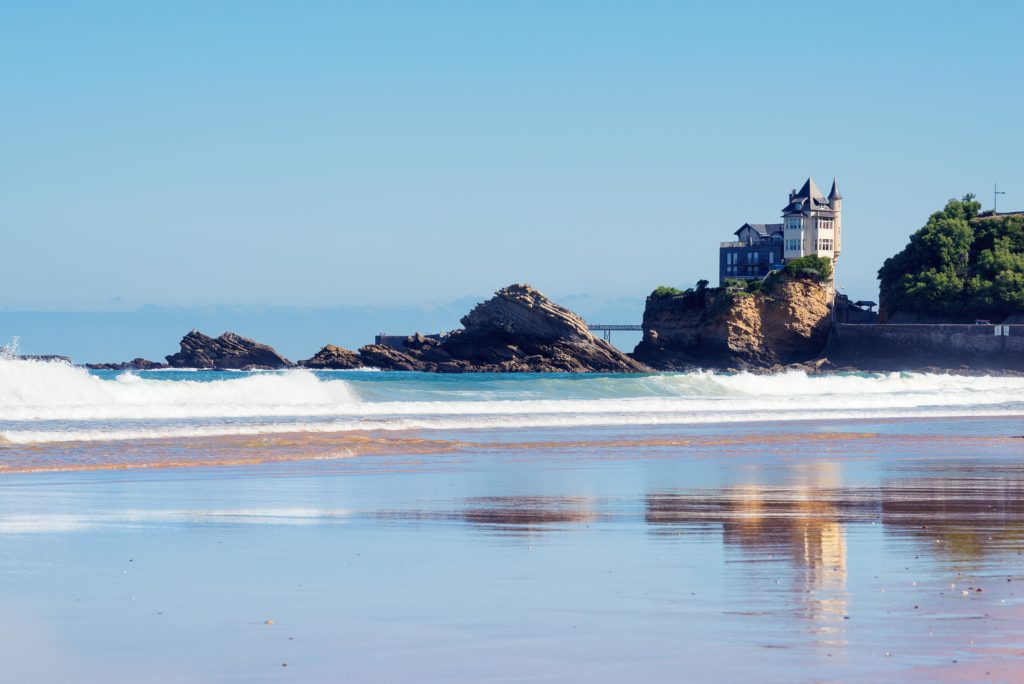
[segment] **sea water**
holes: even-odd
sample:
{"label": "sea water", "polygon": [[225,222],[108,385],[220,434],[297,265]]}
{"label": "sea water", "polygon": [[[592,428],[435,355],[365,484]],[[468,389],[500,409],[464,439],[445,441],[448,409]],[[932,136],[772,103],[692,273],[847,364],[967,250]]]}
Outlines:
{"label": "sea water", "polygon": [[166,437],[412,430],[424,431],[478,429],[680,425],[736,423],[779,423],[810,420],[840,423],[848,420],[969,416],[1012,416],[1024,413],[1024,378],[951,376],[912,373],[808,375],[800,370],[776,375],[695,373],[642,375],[568,374],[428,374],[399,372],[290,370],[271,372],[150,371],[136,372],[89,371],[65,364],[0,359],[0,442],[22,444]]}
{"label": "sea water", "polygon": [[1024,672],[1024,378],[902,374],[445,375],[373,372],[91,372],[69,365],[0,359],[0,620],[0,654],[10,681],[738,681],[1022,681]]}

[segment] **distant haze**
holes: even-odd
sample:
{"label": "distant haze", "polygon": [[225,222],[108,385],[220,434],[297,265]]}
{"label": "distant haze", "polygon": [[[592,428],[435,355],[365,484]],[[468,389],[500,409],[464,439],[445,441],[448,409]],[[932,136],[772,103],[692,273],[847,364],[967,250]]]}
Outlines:
{"label": "distant haze", "polygon": [[[811,175],[825,189],[836,175],[844,197],[844,246],[836,282],[855,299],[876,299],[875,271],[947,199],[973,190],[988,208],[998,180],[1004,209],[1024,209],[1024,136],[1019,135],[1022,3],[993,3],[976,12],[954,3],[858,3],[839,6],[771,3],[508,3],[186,2],[1,3],[0,28],[3,148],[0,157],[0,340],[20,334],[25,350],[64,352],[94,360],[174,351],[173,343],[192,325],[213,334],[248,322],[231,311],[264,311],[239,333],[280,340],[289,354],[308,354],[319,342],[368,342],[368,328],[451,327],[471,302],[511,282],[528,282],[554,296],[584,295],[589,310],[639,318],[644,295],[658,285],[686,286],[717,278],[717,248],[742,222],[776,222],[789,192]],[[331,310],[329,314],[280,313],[297,309]]]}

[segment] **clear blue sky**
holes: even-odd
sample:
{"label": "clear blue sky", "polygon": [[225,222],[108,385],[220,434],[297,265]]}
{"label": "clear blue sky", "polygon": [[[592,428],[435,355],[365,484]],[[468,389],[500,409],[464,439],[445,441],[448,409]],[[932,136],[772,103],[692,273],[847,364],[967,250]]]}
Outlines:
{"label": "clear blue sky", "polygon": [[[0,127],[0,310],[92,311],[157,306],[257,305],[319,307],[442,305],[516,281],[528,281],[557,298],[585,294],[594,301],[638,300],[660,283],[685,286],[716,275],[717,244],[745,221],[776,221],[788,191],[812,174],[823,187],[838,175],[844,200],[844,248],[837,281],[855,298],[874,298],[876,268],[946,199],[973,190],[988,207],[994,180],[1006,189],[1002,207],[1024,209],[1024,138],[1021,134],[1024,3],[829,3],[539,2],[0,2]],[[33,332],[2,323],[0,337]]]}

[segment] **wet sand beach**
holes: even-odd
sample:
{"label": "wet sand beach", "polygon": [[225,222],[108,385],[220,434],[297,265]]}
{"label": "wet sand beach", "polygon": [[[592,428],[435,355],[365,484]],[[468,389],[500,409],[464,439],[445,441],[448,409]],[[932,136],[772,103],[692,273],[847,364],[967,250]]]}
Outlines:
{"label": "wet sand beach", "polygon": [[233,436],[36,445],[0,444],[0,591],[6,612],[0,649],[10,681],[626,681],[1020,681],[1024,676],[1024,431],[1016,417],[926,419],[746,424]]}

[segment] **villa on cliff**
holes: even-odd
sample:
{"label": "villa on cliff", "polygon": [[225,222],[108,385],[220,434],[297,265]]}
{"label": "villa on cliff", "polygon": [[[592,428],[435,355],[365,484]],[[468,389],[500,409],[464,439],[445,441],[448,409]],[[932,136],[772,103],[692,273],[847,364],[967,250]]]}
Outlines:
{"label": "villa on cliff", "polygon": [[751,280],[764,278],[773,270],[781,269],[788,261],[808,255],[830,258],[835,265],[841,249],[841,218],[842,198],[834,178],[828,198],[821,193],[812,178],[808,179],[799,191],[793,190],[789,193],[789,203],[782,209],[782,223],[758,224],[746,223],[735,231],[736,240],[720,243],[719,285],[724,285],[726,279]]}

